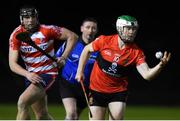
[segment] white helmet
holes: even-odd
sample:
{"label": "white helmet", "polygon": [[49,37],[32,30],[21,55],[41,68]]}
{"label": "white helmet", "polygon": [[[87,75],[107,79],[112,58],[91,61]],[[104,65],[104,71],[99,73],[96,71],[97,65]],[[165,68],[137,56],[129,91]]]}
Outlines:
{"label": "white helmet", "polygon": [[[116,22],[116,28],[120,38],[123,40],[121,41],[128,42],[133,42],[134,38],[135,38],[138,27],[138,23],[136,19],[136,18],[133,17],[128,15],[121,15],[123,16],[119,16]],[[124,32],[124,27],[131,27],[136,29],[136,30],[133,34],[132,36],[126,35]]]}

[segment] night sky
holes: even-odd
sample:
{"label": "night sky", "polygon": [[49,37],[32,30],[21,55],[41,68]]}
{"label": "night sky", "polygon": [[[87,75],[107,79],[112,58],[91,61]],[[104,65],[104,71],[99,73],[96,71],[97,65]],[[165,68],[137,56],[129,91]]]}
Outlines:
{"label": "night sky", "polygon": [[[115,33],[115,23],[117,17],[123,14],[128,14],[136,17],[138,21],[140,26],[136,39],[137,44],[143,49],[146,56],[146,60],[151,68],[154,66],[159,62],[155,57],[155,51],[162,51],[166,50],[172,53],[172,57],[170,62],[167,66],[158,77],[151,82],[148,82],[142,79],[138,73],[134,70],[133,70],[129,86],[132,95],[130,95],[130,102],[141,102],[142,98],[153,98],[165,100],[167,99],[170,103],[175,103],[180,104],[179,88],[180,82],[180,75],[178,70],[180,66],[179,64],[180,60],[180,55],[178,52],[179,45],[178,44],[180,32],[180,19],[178,11],[180,11],[177,3],[156,3],[156,1],[147,2],[149,1],[140,2],[120,1],[117,4],[117,0],[111,1],[107,0],[97,2],[92,0],[76,1],[70,1],[50,0],[49,2],[45,2],[42,0],[26,1],[28,0],[13,0],[11,1],[4,1],[7,3],[1,4],[0,10],[1,14],[0,24],[1,29],[0,34],[1,38],[0,51],[0,82],[1,80],[0,89],[0,102],[5,101],[10,99],[17,100],[18,95],[22,92],[23,88],[23,83],[22,78],[11,72],[8,65],[8,43],[9,37],[12,31],[20,24],[19,19],[19,9],[22,5],[26,4],[30,4],[35,6],[39,10],[39,15],[40,23],[45,24],[52,24],[65,27],[79,34],[80,34],[80,26],[83,19],[87,17],[94,17],[99,23],[99,30],[98,35],[104,34],[106,35]],[[57,83],[55,83],[54,88],[50,90],[50,97],[54,98],[59,95]],[[159,101],[153,102],[152,99],[150,103],[156,103]],[[4,92],[5,90],[8,90],[5,96]],[[52,97],[52,92],[54,94]],[[57,47],[58,45],[54,46]]]}

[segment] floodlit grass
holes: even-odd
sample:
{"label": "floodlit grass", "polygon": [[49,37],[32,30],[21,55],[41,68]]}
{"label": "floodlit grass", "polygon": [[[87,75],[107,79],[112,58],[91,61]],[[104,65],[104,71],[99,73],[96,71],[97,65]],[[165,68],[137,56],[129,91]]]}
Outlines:
{"label": "floodlit grass", "polygon": [[125,119],[132,120],[160,120],[180,120],[180,106],[174,107],[176,106],[170,107],[172,106],[127,106],[125,115]]}
{"label": "floodlit grass", "polygon": [[[125,116],[125,120],[180,120],[180,107],[178,106],[141,106],[132,106],[128,105],[126,109]],[[16,106],[16,104],[0,104],[0,120],[15,120],[17,111]],[[49,110],[50,114],[54,117],[55,120],[64,120],[65,112],[63,106],[60,104],[49,104]],[[82,120],[88,120],[88,118],[87,109],[85,109],[82,114],[80,118]],[[33,112],[32,114],[33,119],[34,119]]]}

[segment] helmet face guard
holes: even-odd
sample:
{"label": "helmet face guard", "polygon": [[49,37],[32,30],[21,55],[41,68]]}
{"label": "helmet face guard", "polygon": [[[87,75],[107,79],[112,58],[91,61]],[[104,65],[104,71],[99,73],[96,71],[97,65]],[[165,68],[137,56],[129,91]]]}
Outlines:
{"label": "helmet face guard", "polygon": [[[38,14],[37,10],[33,7],[24,7],[20,9],[20,19],[21,25],[23,25],[27,31],[33,32],[37,30],[39,26]],[[34,25],[34,27],[26,27],[26,25],[24,25],[23,18],[24,17],[36,17],[37,21],[37,23],[38,24]]]}
{"label": "helmet face guard", "polygon": [[[138,28],[138,24],[137,20],[133,17],[128,15],[123,15],[119,17],[118,18],[116,22],[116,28],[120,38],[121,38],[122,41],[127,42],[133,42],[137,32]],[[124,32],[125,28],[125,27],[129,28],[133,28],[132,29],[136,31],[132,34],[134,35],[129,35]]]}

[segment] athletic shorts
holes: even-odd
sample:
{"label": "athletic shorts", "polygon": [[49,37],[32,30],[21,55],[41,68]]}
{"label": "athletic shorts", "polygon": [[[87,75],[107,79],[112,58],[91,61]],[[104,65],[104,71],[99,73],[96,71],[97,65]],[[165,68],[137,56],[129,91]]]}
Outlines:
{"label": "athletic shorts", "polygon": [[109,93],[111,94],[107,93],[101,93],[96,91],[90,90],[89,98],[89,102],[90,106],[96,106],[107,107],[109,103],[114,102],[126,102],[127,100],[128,95],[127,91],[120,92],[114,93]]}
{"label": "athletic shorts", "polygon": [[[42,77],[43,81],[40,83],[45,89],[46,90],[53,84],[56,79],[57,75],[43,74],[38,75],[41,77]],[[31,83],[26,77],[25,82],[25,86],[28,87]]]}
{"label": "athletic shorts", "polygon": [[[60,94],[62,99],[65,98],[69,98],[71,97],[76,99],[77,103],[77,107],[83,109],[87,106],[85,97],[81,86],[79,82],[79,84],[73,84],[65,80],[66,79],[61,78],[59,85],[60,83]],[[87,96],[88,95],[88,91],[87,87],[85,87],[86,91]]]}

